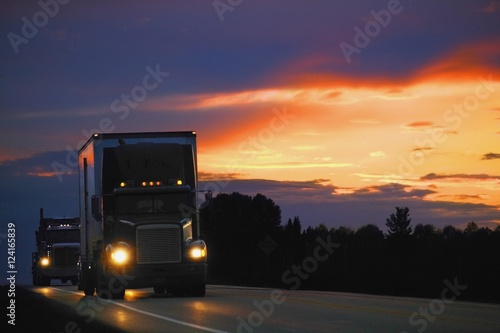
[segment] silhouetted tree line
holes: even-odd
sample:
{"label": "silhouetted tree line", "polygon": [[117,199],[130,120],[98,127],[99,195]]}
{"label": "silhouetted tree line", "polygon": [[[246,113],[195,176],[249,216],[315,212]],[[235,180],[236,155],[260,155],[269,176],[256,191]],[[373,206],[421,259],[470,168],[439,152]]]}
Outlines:
{"label": "silhouetted tree line", "polygon": [[254,197],[234,192],[230,194],[220,194],[214,198],[214,204],[203,209],[201,230],[209,248],[209,279],[211,283],[274,287],[296,289],[307,289],[439,298],[445,285],[444,280],[468,286],[459,299],[500,302],[500,226],[495,229],[479,228],[476,223],[470,222],[464,231],[449,225],[440,230],[429,223],[412,226],[408,207],[395,207],[395,211],[386,219],[387,233],[372,223],[355,230],[345,226],[329,229],[323,225],[303,229],[299,217],[295,217],[282,224],[280,207],[264,195],[258,194]]}

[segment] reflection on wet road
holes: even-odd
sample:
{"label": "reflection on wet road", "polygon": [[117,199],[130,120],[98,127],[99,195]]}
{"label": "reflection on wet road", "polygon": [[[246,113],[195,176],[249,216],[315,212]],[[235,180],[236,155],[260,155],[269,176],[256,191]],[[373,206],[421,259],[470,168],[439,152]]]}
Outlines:
{"label": "reflection on wet road", "polygon": [[224,286],[208,286],[206,296],[202,298],[188,297],[175,297],[168,295],[155,295],[152,289],[127,290],[123,300],[107,300],[91,296],[85,296],[73,286],[56,286],[52,287],[33,287],[32,290],[59,302],[60,306],[71,307],[85,324],[96,320],[105,322],[119,329],[130,332],[164,332],[168,331],[181,332],[311,332],[417,332],[424,329],[440,332],[500,332],[500,305],[474,303],[455,301],[389,297],[346,293],[294,291]]}

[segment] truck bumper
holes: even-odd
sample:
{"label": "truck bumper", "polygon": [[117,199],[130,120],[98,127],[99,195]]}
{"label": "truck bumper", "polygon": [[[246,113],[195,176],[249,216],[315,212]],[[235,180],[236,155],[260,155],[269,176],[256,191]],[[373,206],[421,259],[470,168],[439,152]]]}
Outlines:
{"label": "truck bumper", "polygon": [[44,277],[48,277],[53,279],[70,278],[75,277],[78,275],[78,271],[76,265],[77,264],[70,266],[56,266],[40,268],[40,275]]}
{"label": "truck bumper", "polygon": [[115,270],[119,274],[116,278],[122,282],[127,289],[142,288],[147,288],[159,285],[164,286],[168,288],[175,287],[189,286],[205,284],[207,280],[207,263],[180,263],[178,264],[152,264],[131,266]]}

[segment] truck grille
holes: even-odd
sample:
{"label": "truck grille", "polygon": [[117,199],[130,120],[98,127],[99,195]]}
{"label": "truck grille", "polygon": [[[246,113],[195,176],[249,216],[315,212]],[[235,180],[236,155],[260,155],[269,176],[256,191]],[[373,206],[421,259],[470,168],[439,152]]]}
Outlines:
{"label": "truck grille", "polygon": [[79,251],[75,248],[69,247],[66,247],[62,248],[57,248],[53,249],[54,255],[54,263],[56,266],[67,265],[76,265],[77,263],[78,256],[77,251]]}
{"label": "truck grille", "polygon": [[179,263],[181,260],[181,228],[177,225],[162,224],[158,225],[147,225],[137,227],[136,235],[137,253],[137,263],[141,264],[160,263]]}

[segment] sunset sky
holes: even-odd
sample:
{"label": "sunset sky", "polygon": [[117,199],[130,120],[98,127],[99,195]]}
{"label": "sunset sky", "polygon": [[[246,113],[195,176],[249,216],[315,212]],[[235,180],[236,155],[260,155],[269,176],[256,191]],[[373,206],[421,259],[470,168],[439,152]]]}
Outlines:
{"label": "sunset sky", "polygon": [[34,245],[34,234],[40,206],[51,216],[78,215],[76,150],[94,132],[197,131],[201,187],[220,192],[263,193],[281,206],[283,222],[298,215],[304,226],[360,226],[371,222],[385,230],[385,220],[396,206],[408,206],[414,223],[431,223],[441,228],[449,224],[463,228],[470,220],[489,227],[500,224],[500,1],[483,0],[278,1],[95,1],[43,0],[39,1],[0,1],[1,52],[0,57],[0,217],[3,223],[16,221],[22,241]]}

